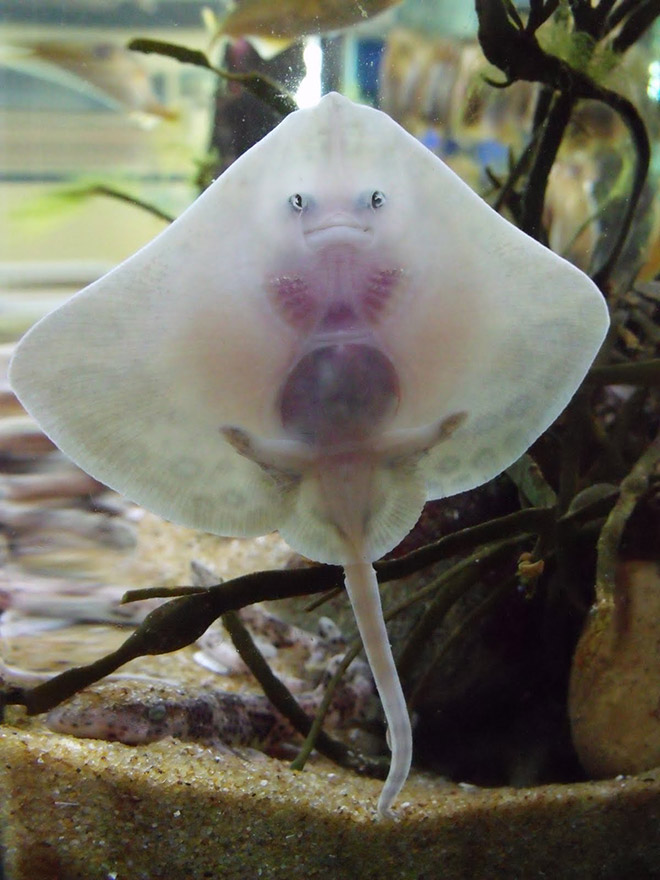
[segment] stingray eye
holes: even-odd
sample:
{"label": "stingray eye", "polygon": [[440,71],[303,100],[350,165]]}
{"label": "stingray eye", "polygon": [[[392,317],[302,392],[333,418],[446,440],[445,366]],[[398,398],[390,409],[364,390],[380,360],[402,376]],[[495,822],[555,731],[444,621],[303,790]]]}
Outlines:
{"label": "stingray eye", "polygon": [[301,213],[308,207],[309,201],[307,197],[299,193],[295,193],[289,197],[288,201],[295,211]]}
{"label": "stingray eye", "polygon": [[371,196],[371,206],[373,209],[377,209],[381,207],[385,204],[386,199],[385,194],[380,191],[374,191]]}

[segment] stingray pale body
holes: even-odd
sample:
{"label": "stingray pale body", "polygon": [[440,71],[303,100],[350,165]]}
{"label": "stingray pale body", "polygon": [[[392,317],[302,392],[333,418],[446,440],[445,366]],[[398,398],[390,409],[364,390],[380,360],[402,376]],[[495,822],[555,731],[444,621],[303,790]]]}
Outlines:
{"label": "stingray pale body", "polygon": [[411,745],[409,722],[385,630],[372,562],[395,546],[414,525],[425,501],[469,489],[490,479],[518,458],[568,403],[597,352],[608,326],[607,310],[598,290],[586,276],[500,218],[442,163],[386,115],[330,93],[313,109],[297,111],[231,166],[182,216],[145,248],[38,323],[20,342],[9,373],[18,397],[62,450],[98,479],[171,520],[223,535],[255,536],[277,528],[292,547],[313,559],[345,565],[347,588],[387,717],[393,757],[378,809],[386,814],[409,772]]}

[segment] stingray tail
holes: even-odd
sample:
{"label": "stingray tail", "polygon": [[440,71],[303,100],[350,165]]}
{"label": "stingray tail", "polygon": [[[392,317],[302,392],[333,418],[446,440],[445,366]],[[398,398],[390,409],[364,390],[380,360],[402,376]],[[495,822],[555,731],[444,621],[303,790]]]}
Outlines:
{"label": "stingray tail", "polygon": [[391,806],[406,781],[410,769],[412,754],[412,733],[407,707],[395,665],[383,616],[377,579],[372,565],[365,562],[345,565],[345,583],[368,660],[384,710],[388,728],[389,740],[392,756],[389,772],[378,802],[378,813],[384,817],[393,817]]}

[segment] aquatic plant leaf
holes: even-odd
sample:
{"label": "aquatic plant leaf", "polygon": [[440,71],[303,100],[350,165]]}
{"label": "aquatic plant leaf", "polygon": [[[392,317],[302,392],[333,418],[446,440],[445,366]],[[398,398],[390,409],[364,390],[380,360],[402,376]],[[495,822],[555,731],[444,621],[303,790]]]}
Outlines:
{"label": "aquatic plant leaf", "polygon": [[147,38],[135,38],[127,45],[130,50],[147,54],[158,54],[175,59],[181,63],[190,64],[207,69],[225,79],[238,83],[277,112],[285,115],[298,109],[295,98],[287,92],[285,88],[264,74],[253,71],[243,73],[230,71],[222,68],[214,67],[204,53],[181,45]]}
{"label": "aquatic plant leaf", "polygon": [[63,450],[98,479],[171,520],[223,535],[256,535],[277,528],[293,548],[314,559],[344,565],[347,589],[386,714],[393,756],[379,808],[385,815],[407,777],[411,756],[410,724],[385,629],[372,561],[394,547],[413,526],[426,500],[466,490],[490,479],[516,460],[567,404],[597,352],[609,322],[600,292],[585,275],[504,221],[424,147],[383,113],[330,93],[314,108],[295,112],[229,168],[181,217],[145,248],[38,323],[21,342],[11,364],[11,381],[22,402]]}

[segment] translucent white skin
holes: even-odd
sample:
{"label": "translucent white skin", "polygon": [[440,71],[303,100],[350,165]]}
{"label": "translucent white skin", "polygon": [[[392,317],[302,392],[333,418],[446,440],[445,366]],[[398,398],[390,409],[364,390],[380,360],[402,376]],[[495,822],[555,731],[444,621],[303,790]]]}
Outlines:
{"label": "translucent white skin", "polygon": [[596,354],[609,324],[600,292],[584,274],[520,232],[494,212],[441,162],[386,115],[332,93],[313,108],[295,112],[229,168],[177,221],[139,252],[38,323],[21,341],[10,367],[11,383],[23,404],[60,448],[93,476],[168,519],[221,535],[254,536],[277,528],[293,548],[315,560],[344,565],[347,589],[388,722],[393,761],[377,809],[386,816],[408,775],[412,749],[410,723],[386,633],[372,562],[394,547],[414,525],[425,501],[467,490],[491,479],[517,459],[567,405]]}

